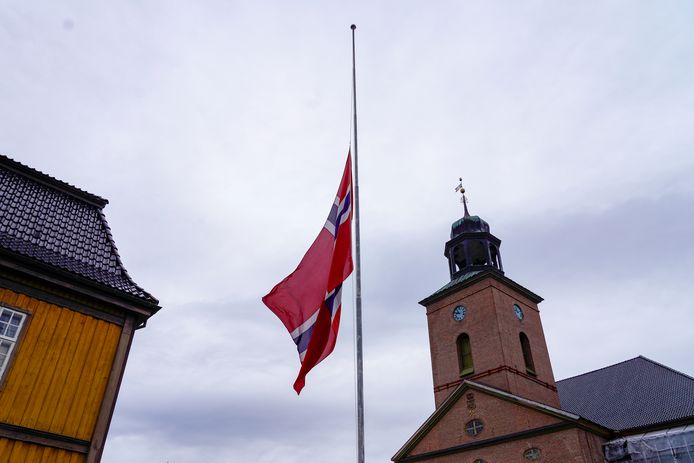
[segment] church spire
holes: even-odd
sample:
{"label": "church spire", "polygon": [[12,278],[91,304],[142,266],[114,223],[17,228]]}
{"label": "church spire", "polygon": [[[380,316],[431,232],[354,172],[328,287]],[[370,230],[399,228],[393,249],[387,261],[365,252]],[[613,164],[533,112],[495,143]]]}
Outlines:
{"label": "church spire", "polygon": [[455,191],[460,193],[461,195],[461,199],[459,200],[463,203],[464,209],[464,217],[470,217],[470,216],[467,205],[467,198],[465,195],[465,189],[462,184],[462,177],[459,178],[460,184],[456,187]]}
{"label": "church spire", "polygon": [[503,269],[499,250],[501,241],[490,233],[489,224],[478,216],[470,215],[467,203],[468,202],[462,182],[460,177],[460,183],[454,190],[461,195],[461,201],[463,205],[464,213],[463,217],[452,224],[450,239],[445,245],[445,255],[448,260],[451,279],[455,279],[469,272],[491,268],[503,273]]}

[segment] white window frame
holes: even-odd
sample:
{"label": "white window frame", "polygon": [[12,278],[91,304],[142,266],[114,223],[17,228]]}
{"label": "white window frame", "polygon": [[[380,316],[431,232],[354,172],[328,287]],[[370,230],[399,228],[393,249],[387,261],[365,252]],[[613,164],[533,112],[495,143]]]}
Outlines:
{"label": "white window frame", "polygon": [[[24,312],[1,305],[0,304],[0,346],[4,345],[9,347],[7,352],[0,355],[5,357],[0,359],[0,380],[2,379],[7,368],[10,363],[17,344],[19,340],[28,315]],[[1,320],[2,315],[4,315],[9,312],[9,320],[5,321]],[[18,325],[11,322],[19,317]],[[11,327],[17,327],[12,334]]]}

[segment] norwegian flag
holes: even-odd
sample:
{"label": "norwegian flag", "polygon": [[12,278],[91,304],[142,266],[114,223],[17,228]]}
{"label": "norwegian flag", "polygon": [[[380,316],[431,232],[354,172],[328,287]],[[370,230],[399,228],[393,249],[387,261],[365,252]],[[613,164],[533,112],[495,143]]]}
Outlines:
{"label": "norwegian flag", "polygon": [[340,320],[342,283],[353,271],[351,237],[352,201],[351,155],[349,153],[340,185],[326,222],[318,236],[304,256],[295,271],[279,283],[262,299],[265,304],[285,325],[296,345],[301,363],[299,374],[293,386],[298,395],[304,386],[306,374],[333,351],[337,336]]}

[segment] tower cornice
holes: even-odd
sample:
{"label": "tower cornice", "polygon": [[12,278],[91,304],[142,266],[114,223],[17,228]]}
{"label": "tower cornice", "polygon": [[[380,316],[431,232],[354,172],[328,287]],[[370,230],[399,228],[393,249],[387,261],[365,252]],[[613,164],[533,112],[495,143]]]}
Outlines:
{"label": "tower cornice", "polygon": [[487,278],[492,278],[510,287],[535,303],[539,303],[543,301],[542,297],[507,277],[497,269],[487,267],[481,270],[475,270],[457,275],[448,283],[441,288],[419,302],[419,304],[426,307],[450,295]]}

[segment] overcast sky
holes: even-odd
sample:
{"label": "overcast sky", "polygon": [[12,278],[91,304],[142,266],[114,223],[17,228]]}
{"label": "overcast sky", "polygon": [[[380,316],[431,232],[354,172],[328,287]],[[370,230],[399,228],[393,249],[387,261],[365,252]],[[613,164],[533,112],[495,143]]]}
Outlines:
{"label": "overcast sky", "polygon": [[106,447],[103,463],[354,461],[352,279],[344,291],[343,324],[335,353],[312,372],[300,397],[291,389],[299,364],[293,342],[278,319],[261,304],[260,297],[293,270],[323,224],[337,188],[350,140],[351,47],[349,25],[356,22],[362,224],[367,462],[386,462],[434,409],[425,310],[416,303],[450,280],[442,248],[462,210],[453,190],[460,175],[469,195],[471,212],[487,220],[500,240],[506,275],[546,299],[539,307],[557,380],[642,355],[694,376],[694,284],[694,3],[687,1],[524,1],[390,2],[136,1],[101,2],[5,0],[0,10],[0,153],[111,200],[105,210],[123,261],[134,280],[158,298],[163,309],[136,335]]}

